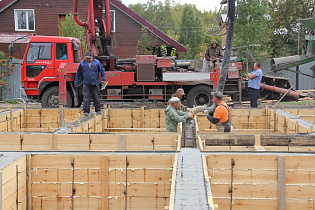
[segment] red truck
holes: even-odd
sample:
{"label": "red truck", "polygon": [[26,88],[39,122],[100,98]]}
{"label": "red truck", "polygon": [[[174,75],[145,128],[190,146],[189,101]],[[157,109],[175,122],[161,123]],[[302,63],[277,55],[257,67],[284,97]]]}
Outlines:
{"label": "red truck", "polygon": [[[176,61],[170,58],[158,57],[154,55],[146,56],[139,55],[134,59],[125,59],[119,60],[114,64],[114,68],[106,71],[108,86],[101,94],[103,99],[108,100],[116,100],[129,101],[137,99],[142,100],[159,100],[166,101],[177,88],[182,87],[185,91],[187,95],[187,102],[189,106],[206,104],[210,105],[211,101],[211,94],[213,87],[217,82],[220,74],[218,68],[211,72],[190,72],[182,68],[176,66]],[[83,54],[81,44],[79,40],[75,38],[61,37],[37,36],[33,36],[30,40],[24,56],[21,73],[22,85],[27,96],[33,99],[40,99],[43,107],[59,107],[59,84],[60,80],[66,81],[67,107],[79,106],[82,101],[82,90],[74,88],[74,77]],[[226,88],[226,93],[234,95],[239,94],[240,85],[239,72],[242,68],[242,63],[232,59],[230,64],[229,77]],[[58,75],[63,72],[67,72],[65,77]]]}
{"label": "red truck", "polygon": [[[182,64],[177,63],[174,58],[160,57],[153,55],[139,55],[135,58],[127,59],[118,59],[118,57],[113,55],[111,40],[111,30],[110,11],[109,0],[95,0],[87,1],[88,14],[87,19],[83,22],[79,21],[77,10],[78,0],[74,0],[74,5],[73,12],[76,23],[86,29],[88,45],[95,58],[101,61],[105,68],[108,84],[106,89],[101,92],[101,100],[112,100],[129,101],[138,100],[160,100],[166,102],[171,95],[180,87],[184,89],[187,96],[187,104],[189,107],[207,104],[209,106],[212,102],[211,92],[216,89],[220,75],[220,68],[215,69],[211,72],[197,72],[191,71],[181,68]],[[77,107],[81,105],[82,101],[82,86],[78,88],[74,88],[74,80],[76,72],[80,62],[83,58],[83,53],[81,44],[78,39],[66,37],[32,36],[27,47],[23,60],[21,72],[22,84],[22,88],[27,96],[34,99],[39,99],[43,107],[57,107],[61,104],[70,107]],[[230,65],[224,90],[225,94],[231,95],[233,100],[241,100],[242,96],[248,96],[247,92],[245,88],[246,84],[240,76],[238,72],[243,70],[243,63],[238,61],[237,57],[230,58]],[[262,82],[276,86],[281,87],[281,91],[290,86],[287,79],[270,77],[264,76]],[[105,20],[103,17],[103,11],[105,11]]]}

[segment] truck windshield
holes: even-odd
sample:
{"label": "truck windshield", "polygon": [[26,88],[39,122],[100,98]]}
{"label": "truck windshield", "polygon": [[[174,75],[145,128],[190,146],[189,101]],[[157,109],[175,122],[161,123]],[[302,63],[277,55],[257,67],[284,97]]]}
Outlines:
{"label": "truck windshield", "polygon": [[52,43],[30,43],[30,46],[27,55],[26,59],[26,63],[33,63],[37,60],[51,60],[52,50]]}

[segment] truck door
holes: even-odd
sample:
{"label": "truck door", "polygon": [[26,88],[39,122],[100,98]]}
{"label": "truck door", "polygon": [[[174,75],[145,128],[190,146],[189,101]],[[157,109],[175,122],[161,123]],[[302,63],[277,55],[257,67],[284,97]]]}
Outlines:
{"label": "truck door", "polygon": [[[68,56],[71,54],[67,53],[71,51],[71,49],[68,49],[68,44],[66,43],[56,43],[56,48],[55,46],[56,52],[55,61],[55,67],[58,69],[61,63],[63,63],[68,62],[71,56]],[[69,42],[69,47],[71,47],[70,43]],[[57,73],[58,75],[58,71],[54,71]]]}
{"label": "truck door", "polygon": [[25,72],[24,79],[26,81],[29,83],[29,87],[36,88],[38,84],[38,82],[45,78],[55,77],[54,66],[54,62],[52,58],[52,48],[53,44],[51,43],[45,43],[33,42],[35,43],[30,43],[26,58],[26,67]]}

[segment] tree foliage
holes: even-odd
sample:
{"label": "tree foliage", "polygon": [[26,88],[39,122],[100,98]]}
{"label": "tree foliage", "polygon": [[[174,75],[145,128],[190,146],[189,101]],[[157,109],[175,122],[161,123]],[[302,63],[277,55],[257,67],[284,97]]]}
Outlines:
{"label": "tree foliage", "polygon": [[[299,20],[312,17],[312,13],[314,10],[314,0],[270,0],[270,10],[269,12],[271,19],[270,27],[273,29],[273,33],[271,33],[269,46],[270,45],[272,57],[286,56],[305,53],[305,50],[303,50],[303,41],[305,37],[306,31],[304,27],[300,28],[299,25]],[[298,38],[300,38],[299,42],[300,46],[298,48]],[[300,49],[300,52],[297,51]]]}
{"label": "tree foliage", "polygon": [[83,50],[83,52],[89,51],[88,50],[88,48],[86,39],[85,31],[83,27],[78,25],[74,20],[72,12],[68,12],[66,15],[65,19],[64,21],[60,21],[58,27],[60,31],[60,36],[67,37],[73,37],[78,38],[81,42]]}
{"label": "tree foliage", "polygon": [[155,39],[148,30],[148,28],[144,27],[142,27],[142,33],[141,37],[138,41],[137,46],[137,54],[142,55],[149,55],[153,54],[153,49],[156,41]]}
{"label": "tree foliage", "polygon": [[235,25],[234,47],[237,47],[237,52],[239,57],[247,62],[244,52],[249,51],[252,53],[256,60],[260,61],[265,58],[269,56],[269,49],[270,48],[266,47],[269,40],[269,36],[271,32],[270,28],[268,26],[268,0],[240,0],[238,7],[238,16]]}

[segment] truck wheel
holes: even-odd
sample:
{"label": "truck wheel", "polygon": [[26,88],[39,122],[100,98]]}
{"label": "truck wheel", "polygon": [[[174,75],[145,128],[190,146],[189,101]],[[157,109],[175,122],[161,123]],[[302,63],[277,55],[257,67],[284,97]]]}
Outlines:
{"label": "truck wheel", "polygon": [[[58,108],[59,106],[59,87],[57,87],[55,86],[48,89],[44,92],[41,98],[41,103],[43,108]],[[71,108],[73,104],[73,100],[71,95],[67,90],[67,106],[65,107]]]}
{"label": "truck wheel", "polygon": [[187,101],[188,107],[199,106],[203,106],[205,103],[208,107],[209,106],[212,104],[212,94],[211,96],[212,89],[211,87],[204,85],[198,85],[200,86],[196,86],[189,91],[187,97]]}

